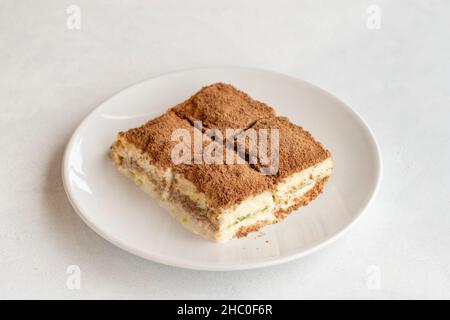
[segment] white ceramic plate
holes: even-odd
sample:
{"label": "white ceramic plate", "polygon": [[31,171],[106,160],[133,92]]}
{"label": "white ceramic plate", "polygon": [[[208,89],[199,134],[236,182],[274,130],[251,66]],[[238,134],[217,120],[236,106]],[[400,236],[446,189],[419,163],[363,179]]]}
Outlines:
{"label": "white ceramic plate", "polygon": [[[63,177],[65,189],[74,208],[84,221],[96,232],[114,244],[141,257],[161,263],[186,268],[209,270],[233,270],[254,268],[282,263],[305,255],[329,243],[345,230],[360,216],[374,196],[381,180],[381,162],[379,149],[371,131],[361,118],[347,106],[328,93],[301,80],[270,71],[240,68],[205,68],[167,74],[130,87],[112,97],[90,113],[77,129],[68,143],[63,162]],[[284,115],[311,132],[320,141],[332,151],[334,158],[334,172],[322,195],[309,205],[293,213],[281,223],[264,228],[261,234],[252,234],[247,238],[220,244],[211,243],[187,231],[149,197],[115,169],[106,154],[118,131],[137,126],[162,113],[168,108],[184,100],[205,85],[220,81],[233,84],[257,99],[265,102],[274,107],[280,115]]]}

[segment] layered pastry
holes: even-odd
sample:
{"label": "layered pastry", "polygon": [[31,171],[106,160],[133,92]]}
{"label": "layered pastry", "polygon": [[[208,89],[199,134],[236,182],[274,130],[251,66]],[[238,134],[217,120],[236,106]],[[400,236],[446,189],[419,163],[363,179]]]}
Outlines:
{"label": "layered pastry", "polygon": [[[273,129],[279,130],[279,146],[276,170],[271,172],[268,176],[273,180],[273,195],[276,206],[276,215],[278,219],[282,219],[288,214],[299,207],[305,205],[310,201],[316,198],[321,192],[332,172],[333,166],[331,153],[319,142],[314,139],[311,134],[300,127],[290,122],[288,118],[284,117],[275,117],[258,120],[251,128],[257,131],[263,129],[269,131]],[[259,158],[254,167],[261,171],[268,166],[263,166],[263,161]],[[272,136],[268,135],[269,144]]]}
{"label": "layered pastry", "polygon": [[[219,83],[205,87],[186,101],[170,109],[164,114],[140,126],[118,134],[117,139],[110,148],[110,155],[117,168],[150,195],[176,219],[189,230],[215,242],[224,242],[231,239],[247,236],[249,232],[258,230],[266,225],[275,223],[286,217],[290,212],[316,198],[321,192],[332,170],[332,158],[330,153],[306,131],[283,117],[277,117],[273,109],[265,104],[253,99],[243,92],[227,84]],[[243,146],[239,144],[248,140],[239,138],[260,131],[267,132],[267,141],[253,140]],[[264,158],[258,149],[264,141],[267,146],[275,145]],[[184,132],[184,139],[180,139],[176,132]],[[215,154],[212,161],[208,158],[210,154]],[[210,133],[220,131],[220,135]]]}

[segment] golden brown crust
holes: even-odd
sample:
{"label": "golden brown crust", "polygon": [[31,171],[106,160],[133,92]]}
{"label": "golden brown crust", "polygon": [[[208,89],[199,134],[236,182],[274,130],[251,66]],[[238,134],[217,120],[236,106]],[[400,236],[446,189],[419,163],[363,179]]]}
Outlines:
{"label": "golden brown crust", "polygon": [[219,129],[224,135],[226,129],[246,129],[258,120],[267,117],[274,117],[275,113],[273,109],[267,105],[259,101],[253,99],[245,93],[237,89],[233,85],[222,83],[217,83],[204,87],[187,100],[171,109],[180,117],[192,121],[202,121],[203,126],[210,129]]}

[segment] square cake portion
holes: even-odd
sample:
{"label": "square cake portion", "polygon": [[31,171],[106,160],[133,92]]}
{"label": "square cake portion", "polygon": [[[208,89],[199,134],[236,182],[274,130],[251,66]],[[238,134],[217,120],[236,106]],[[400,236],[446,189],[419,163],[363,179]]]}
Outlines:
{"label": "square cake portion", "polygon": [[175,146],[180,142],[172,141],[172,133],[176,130],[185,129],[193,140],[195,134],[200,134],[202,138],[202,149],[216,142],[203,135],[186,120],[180,118],[171,111],[161,116],[148,122],[140,127],[119,133],[117,141],[111,146],[110,155],[118,169],[154,198],[180,222],[191,231],[215,242],[223,242],[259,226],[276,222],[276,218],[273,211],[274,203],[272,193],[272,183],[270,179],[251,168],[247,163],[230,165],[220,164],[194,163],[196,152],[190,144],[186,148],[192,150],[190,161],[175,164],[171,157]]}
{"label": "square cake portion", "polygon": [[[251,128],[256,131],[263,129],[268,131],[266,144],[270,144],[272,137],[269,132],[274,129],[278,130],[279,141],[276,160],[277,164],[271,163],[264,165],[258,154],[251,154],[258,150],[258,148],[249,151],[249,147],[246,145],[246,153],[248,157],[253,156],[259,160],[252,166],[261,172],[265,169],[270,173],[269,177],[272,179],[274,187],[273,193],[275,204],[275,213],[278,219],[282,219],[288,214],[299,207],[307,204],[321,193],[325,184],[332,172],[333,166],[331,153],[319,142],[315,140],[309,132],[298,126],[290,122],[288,118],[284,117],[276,117],[272,118],[268,118],[257,121]],[[261,147],[260,142],[257,147]],[[268,147],[267,150],[272,151]],[[268,156],[270,159],[270,151]]]}
{"label": "square cake portion", "polygon": [[[305,130],[282,117],[277,117],[272,108],[251,98],[246,94],[230,85],[219,83],[205,87],[184,102],[170,109],[164,114],[140,126],[118,134],[117,139],[110,148],[110,155],[117,168],[150,195],[187,229],[215,242],[224,242],[233,238],[239,238],[266,225],[278,222],[299,206],[305,205],[320,193],[332,170],[331,154]],[[263,129],[269,132],[277,130],[277,136],[268,135],[267,144],[272,145],[275,141],[277,148],[269,150],[268,156],[272,161],[269,165],[257,148],[263,145],[257,140],[253,140],[244,146],[242,151],[236,143],[241,136],[253,131],[257,132]],[[194,126],[200,120],[203,129],[215,129],[224,133],[227,128],[235,130],[231,143],[211,136]],[[232,158],[241,160],[230,164],[220,157],[210,158],[211,154],[220,155],[231,154]],[[180,129],[185,136],[180,139]]]}

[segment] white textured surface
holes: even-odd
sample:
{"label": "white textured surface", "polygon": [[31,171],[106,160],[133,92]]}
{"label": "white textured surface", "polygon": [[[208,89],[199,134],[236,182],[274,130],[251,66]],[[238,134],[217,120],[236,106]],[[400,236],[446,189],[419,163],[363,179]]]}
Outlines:
{"label": "white textured surface", "polygon": [[[260,1],[121,1],[2,1],[0,7],[0,139],[3,150],[0,192],[0,298],[343,298],[450,298],[450,147],[450,31],[448,19],[450,4],[445,1],[344,1],[280,1],[264,4]],[[351,106],[365,118],[376,134],[384,156],[384,178],[379,195],[367,214],[341,239],[326,249],[304,259],[262,270],[226,273],[195,272],[158,265],[133,256],[109,244],[85,226],[72,209],[64,193],[60,176],[61,155],[68,138],[84,116],[102,101],[126,86],[167,71],[205,65],[238,65],[271,69],[303,78],[333,93]],[[81,30],[67,30],[66,9],[69,4],[78,4],[83,12]],[[382,9],[381,30],[369,30],[366,26],[366,8],[375,3]],[[67,265],[80,265],[83,283],[79,291],[66,288]],[[380,289],[368,286],[374,278],[374,271],[379,270]]]}

